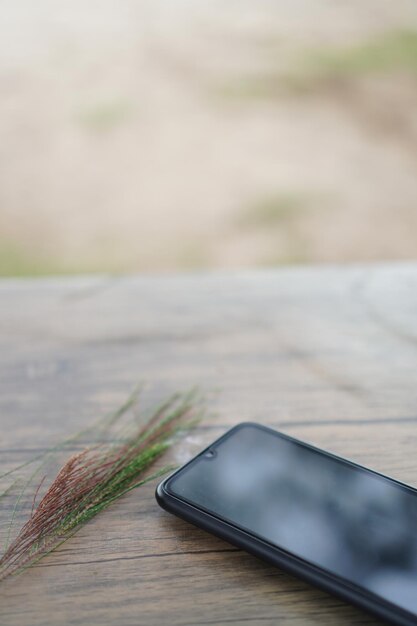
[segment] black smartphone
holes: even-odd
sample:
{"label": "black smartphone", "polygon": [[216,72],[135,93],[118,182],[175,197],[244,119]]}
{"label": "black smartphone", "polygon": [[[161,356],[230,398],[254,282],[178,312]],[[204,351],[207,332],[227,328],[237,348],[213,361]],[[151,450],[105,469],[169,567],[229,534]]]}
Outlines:
{"label": "black smartphone", "polygon": [[266,427],[253,423],[243,423],[235,427],[158,485],[156,499],[163,508],[204,529],[388,621],[405,626],[417,625],[417,490],[404,484]]}

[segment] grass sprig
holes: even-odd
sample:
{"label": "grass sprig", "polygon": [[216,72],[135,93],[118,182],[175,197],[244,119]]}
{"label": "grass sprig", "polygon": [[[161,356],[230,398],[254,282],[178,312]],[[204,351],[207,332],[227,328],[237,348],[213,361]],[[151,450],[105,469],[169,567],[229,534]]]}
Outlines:
{"label": "grass sprig", "polygon": [[[99,440],[71,456],[61,468],[37,504],[38,495],[46,479],[44,475],[33,492],[31,514],[11,542],[8,540],[0,560],[0,582],[12,575],[19,573],[59,546],[70,537],[82,526],[127,492],[172,469],[167,466],[155,473],[148,473],[151,467],[171,445],[179,433],[192,427],[201,414],[200,402],[194,391],[186,394],[175,394],[151,412],[145,423],[140,426],[136,423],[119,424],[121,419],[138,401],[138,393],[133,394],[124,405],[105,420],[95,424],[95,428],[89,431],[90,436],[96,434]],[[64,446],[60,445],[46,452],[44,458],[36,457],[39,464],[15,499],[8,531],[9,539],[16,516],[16,512],[25,492],[33,479],[45,465],[45,459]],[[74,443],[78,437],[89,433],[87,428],[65,442]],[[31,463],[27,462],[14,469],[19,470]],[[1,495],[9,496],[10,487]],[[2,476],[8,476],[14,472],[8,472]]]}

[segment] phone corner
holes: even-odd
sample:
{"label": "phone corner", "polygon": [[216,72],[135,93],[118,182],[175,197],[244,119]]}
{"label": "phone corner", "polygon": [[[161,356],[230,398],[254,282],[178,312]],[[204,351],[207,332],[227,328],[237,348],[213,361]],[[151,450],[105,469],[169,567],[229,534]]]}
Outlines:
{"label": "phone corner", "polygon": [[259,428],[260,424],[249,420],[240,422],[234,426],[231,430],[239,430],[243,428],[249,428],[247,427],[254,428]]}
{"label": "phone corner", "polygon": [[164,479],[160,481],[157,485],[155,489],[155,498],[157,502],[161,507],[165,509],[166,507],[166,492],[164,486],[165,483],[167,479],[165,477]]}

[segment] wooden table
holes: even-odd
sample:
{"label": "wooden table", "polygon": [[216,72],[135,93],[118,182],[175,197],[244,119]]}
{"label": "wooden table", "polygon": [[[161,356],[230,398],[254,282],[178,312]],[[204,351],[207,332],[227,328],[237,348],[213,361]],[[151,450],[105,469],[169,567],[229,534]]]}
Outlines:
{"label": "wooden table", "polygon": [[[416,485],[417,478],[417,263],[397,265],[286,269],[252,272],[195,274],[182,276],[65,278],[42,280],[5,280],[0,283],[0,374],[1,438],[0,471],[53,444],[121,403],[138,380],[147,380],[155,399],[196,384],[207,392],[213,415],[172,453],[181,462],[233,424],[246,419],[260,421]],[[59,550],[17,578],[7,580],[0,588],[0,624],[17,625],[87,624],[91,625],[182,624],[302,624],[339,625],[376,623],[371,617],[161,511],[154,500],[154,484],[128,495],[81,530]]]}

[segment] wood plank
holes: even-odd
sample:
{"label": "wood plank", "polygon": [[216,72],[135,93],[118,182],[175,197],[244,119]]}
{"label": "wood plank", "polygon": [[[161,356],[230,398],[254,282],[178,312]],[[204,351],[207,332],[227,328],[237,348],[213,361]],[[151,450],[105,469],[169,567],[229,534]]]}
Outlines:
{"label": "wood plank", "polygon": [[[175,462],[182,462],[232,424],[248,419],[260,421],[410,483],[417,484],[417,264],[343,268],[307,268],[225,274],[0,281],[0,399],[1,431],[0,472],[80,429],[121,402],[138,379],[150,382],[145,401],[152,402],[173,391],[197,385],[206,392],[212,415],[171,453]],[[8,581],[0,588],[0,623],[15,624],[233,624],[307,624],[376,624],[372,618],[161,511],[155,503],[151,485],[131,494],[89,524],[59,550],[19,577]]]}

